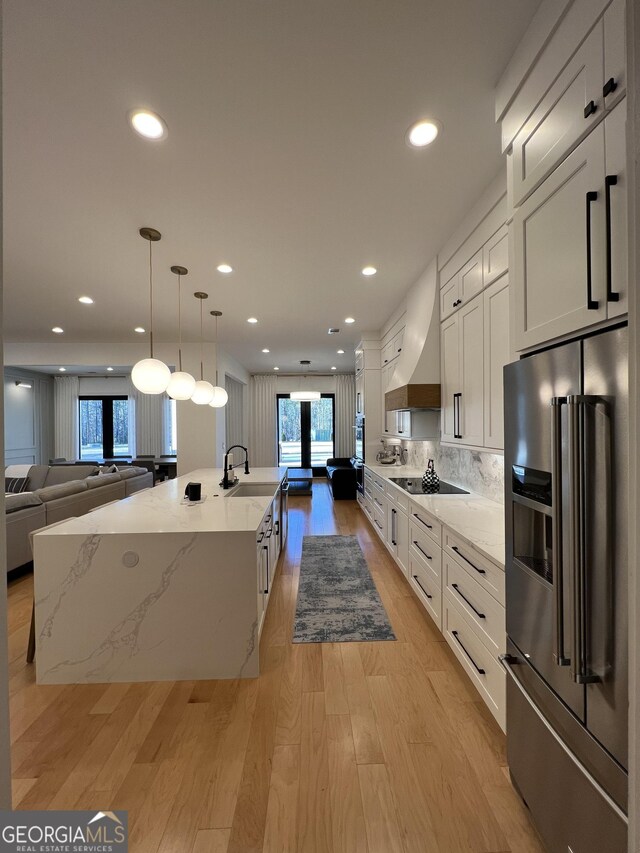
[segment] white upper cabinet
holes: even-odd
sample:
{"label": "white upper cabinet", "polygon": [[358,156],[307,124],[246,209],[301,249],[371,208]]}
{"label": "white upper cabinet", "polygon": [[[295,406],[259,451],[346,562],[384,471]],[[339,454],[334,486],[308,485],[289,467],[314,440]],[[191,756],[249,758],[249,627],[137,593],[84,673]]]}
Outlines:
{"label": "white upper cabinet", "polygon": [[574,55],[514,140],[512,161],[513,193],[513,203],[518,206],[545,179],[582,137],[588,134],[595,123],[601,119],[603,108],[603,24],[601,20]]}
{"label": "white upper cabinet", "polygon": [[515,349],[521,350],[547,342],[564,335],[581,331],[598,322],[617,317],[627,312],[627,247],[625,142],[626,100],[622,100],[513,215],[514,241]]}
{"label": "white upper cabinet", "polygon": [[382,347],[380,355],[381,357],[381,367],[383,367],[391,362],[395,356],[393,342],[393,340],[391,340]]}
{"label": "white upper cabinet", "polygon": [[467,303],[477,295],[483,289],[483,253],[481,248],[465,265],[461,270],[459,274],[459,294],[460,304],[463,305]]}
{"label": "white upper cabinet", "polygon": [[[513,190],[513,206],[521,204],[623,97],[626,89],[625,24],[625,0],[613,0],[569,59],[565,62],[547,91],[539,91],[540,100],[531,102],[531,113],[514,138],[510,178]],[[544,60],[540,60],[530,75],[530,79],[539,79],[539,69]],[[574,30],[580,28],[575,20]]]}
{"label": "white upper cabinet", "polygon": [[603,92],[606,108],[610,110],[624,94],[626,89],[626,50],[625,27],[625,0],[614,0],[604,14],[604,59]]}
{"label": "white upper cabinet", "polygon": [[483,252],[481,248],[459,271],[441,286],[440,293],[440,320],[444,320],[463,305],[467,303],[483,289]]}
{"label": "white upper cabinet", "polygon": [[483,298],[479,296],[459,310],[459,358],[460,374],[459,395],[457,405],[457,439],[463,444],[482,446],[484,435],[484,381],[483,358],[484,337],[483,328]]}
{"label": "white upper cabinet", "polygon": [[482,251],[483,265],[483,283],[485,287],[500,277],[507,271],[509,262],[508,255],[508,230],[506,225],[499,229],[496,233],[484,246]]}
{"label": "white upper cabinet", "polygon": [[441,437],[443,441],[452,442],[457,439],[457,395],[459,391],[459,355],[457,314],[445,320],[441,325]]}
{"label": "white upper cabinet", "polygon": [[510,361],[509,330],[509,277],[505,274],[484,291],[484,447],[500,449],[504,447],[503,377],[503,367]]}
{"label": "white upper cabinet", "polygon": [[618,104],[605,120],[605,195],[606,241],[605,273],[606,277],[608,318],[628,313],[627,259],[627,184],[625,135],[626,113],[626,98],[622,103]]}
{"label": "white upper cabinet", "polygon": [[484,420],[483,298],[480,294],[441,325],[441,440],[453,443],[483,447]]}
{"label": "white upper cabinet", "polygon": [[459,305],[459,272],[458,272],[442,285],[440,291],[440,318],[442,322],[453,313]]}

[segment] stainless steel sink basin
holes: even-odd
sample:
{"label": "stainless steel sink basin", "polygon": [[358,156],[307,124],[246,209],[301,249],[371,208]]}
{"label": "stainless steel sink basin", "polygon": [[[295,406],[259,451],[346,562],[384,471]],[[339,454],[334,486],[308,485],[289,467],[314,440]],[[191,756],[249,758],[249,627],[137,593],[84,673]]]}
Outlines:
{"label": "stainless steel sink basin", "polygon": [[226,494],[227,497],[253,497],[264,496],[271,497],[275,495],[277,488],[277,484],[241,483]]}

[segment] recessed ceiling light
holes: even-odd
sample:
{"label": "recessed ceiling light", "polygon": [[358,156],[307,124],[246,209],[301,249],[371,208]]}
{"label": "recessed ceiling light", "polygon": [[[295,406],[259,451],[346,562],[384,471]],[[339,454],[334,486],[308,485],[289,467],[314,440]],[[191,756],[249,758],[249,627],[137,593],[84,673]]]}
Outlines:
{"label": "recessed ceiling light", "polygon": [[59,372],[66,372],[66,368],[61,366],[61,367],[58,368]]}
{"label": "recessed ceiling light", "polygon": [[94,304],[94,299],[88,296],[82,296],[80,297],[79,297],[78,301],[84,304]]}
{"label": "recessed ceiling light", "polygon": [[367,277],[375,275],[377,273],[377,269],[375,267],[371,266],[365,266],[362,270],[362,274]]}
{"label": "recessed ceiling light", "polygon": [[141,136],[147,139],[154,140],[159,140],[167,137],[167,126],[163,119],[155,113],[148,110],[136,109],[129,112],[129,120],[134,130]]}
{"label": "recessed ceiling light", "polygon": [[248,324],[249,323],[254,324],[258,323],[258,319],[254,317],[251,317],[247,319]]}
{"label": "recessed ceiling light", "polygon": [[262,351],[262,353],[268,353],[271,351],[267,348],[263,348]]}
{"label": "recessed ceiling light", "polygon": [[280,370],[281,369],[277,366],[274,366],[273,370],[276,371]]}
{"label": "recessed ceiling light", "polygon": [[340,355],[344,354],[345,351],[342,349],[338,349],[337,352],[337,354],[341,354]]}
{"label": "recessed ceiling light", "polygon": [[409,146],[419,148],[427,146],[435,140],[441,128],[440,122],[432,120],[421,120],[412,125],[408,130],[405,137],[406,141]]}
{"label": "recessed ceiling light", "polygon": [[51,329],[52,333],[61,334],[65,331],[61,328],[62,327],[56,326]]}
{"label": "recessed ceiling light", "polygon": [[355,323],[355,319],[351,317],[347,317],[344,322],[348,324],[352,324]]}
{"label": "recessed ceiling light", "polygon": [[226,264],[221,264],[217,266],[217,270],[221,273],[226,274],[232,273],[233,269],[230,265]]}
{"label": "recessed ceiling light", "polygon": [[335,370],[333,371],[337,370],[337,367],[336,366],[332,366],[331,369],[331,370]]}
{"label": "recessed ceiling light", "polygon": [[141,334],[145,333],[145,329],[144,328],[139,326],[140,327],[135,327],[134,331],[137,333]]}
{"label": "recessed ceiling light", "polygon": [[105,369],[109,372],[111,372],[115,369],[114,368],[110,366]]}

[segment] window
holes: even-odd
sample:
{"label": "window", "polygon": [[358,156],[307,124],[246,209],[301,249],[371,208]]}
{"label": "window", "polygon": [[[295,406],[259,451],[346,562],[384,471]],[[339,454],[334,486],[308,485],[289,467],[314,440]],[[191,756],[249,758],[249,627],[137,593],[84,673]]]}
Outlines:
{"label": "window", "polygon": [[80,460],[97,460],[129,455],[128,397],[101,396],[103,397],[81,397],[79,402],[80,436]]}
{"label": "window", "polygon": [[289,395],[277,395],[279,465],[297,468],[325,468],[327,459],[334,456],[335,415],[334,394],[322,394],[321,399],[316,401],[301,401],[291,400]]}

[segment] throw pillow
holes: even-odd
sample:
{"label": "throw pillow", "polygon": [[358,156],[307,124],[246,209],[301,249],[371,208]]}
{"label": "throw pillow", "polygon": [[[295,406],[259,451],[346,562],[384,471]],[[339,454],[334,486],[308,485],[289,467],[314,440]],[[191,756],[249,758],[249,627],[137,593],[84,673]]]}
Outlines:
{"label": "throw pillow", "polygon": [[18,494],[26,491],[28,479],[27,477],[22,478],[16,477],[14,478],[5,478],[5,493]]}

